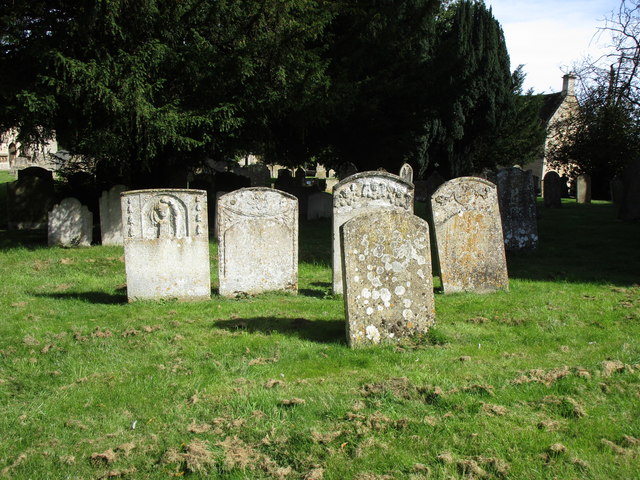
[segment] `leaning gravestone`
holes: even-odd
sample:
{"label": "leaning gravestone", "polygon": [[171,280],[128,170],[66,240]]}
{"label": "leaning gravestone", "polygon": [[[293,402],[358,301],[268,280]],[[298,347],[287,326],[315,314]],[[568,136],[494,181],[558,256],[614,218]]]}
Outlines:
{"label": "leaning gravestone", "polygon": [[445,294],[463,292],[487,293],[499,290],[508,290],[508,277],[501,221],[496,186],[490,181],[476,177],[459,177],[446,182],[434,193],[431,202],[442,285]]}
{"label": "leaning gravestone", "polygon": [[587,174],[582,174],[577,177],[576,184],[576,198],[577,202],[582,204],[591,202],[591,177]]}
{"label": "leaning gravestone", "polygon": [[174,298],[185,300],[205,300],[210,298],[210,278],[207,203],[207,191],[184,189],[154,189],[128,191],[121,194],[121,200],[128,301],[147,299]]}
{"label": "leaning gravestone", "polygon": [[298,264],[298,201],[294,196],[274,189],[256,187],[237,190],[220,197],[218,204],[219,268],[220,294],[229,297],[246,294],[250,295],[279,290],[297,292]]}
{"label": "leaning gravestone", "polygon": [[413,183],[413,169],[411,165],[407,163],[404,163],[401,167],[400,171],[399,172],[399,176],[405,181],[409,183]]}
{"label": "leaning gravestone", "polygon": [[90,246],[92,240],[93,214],[75,198],[65,198],[49,212],[48,219],[48,246],[56,245],[65,247],[84,246]]}
{"label": "leaning gravestone", "polygon": [[123,185],[116,185],[107,191],[103,191],[99,201],[101,240],[102,245],[123,245],[122,226],[122,214],[120,194],[128,189]]}
{"label": "leaning gravestone", "polygon": [[52,172],[39,167],[31,167],[18,171],[18,180],[7,185],[7,206],[8,230],[26,230],[47,228],[48,223],[47,216],[55,202],[54,182]]}
{"label": "leaning gravestone", "polygon": [[395,210],[413,214],[414,192],[413,185],[390,173],[373,171],[357,173],[343,180],[334,186],[332,234],[333,239],[332,256],[333,278],[332,285],[334,294],[343,294],[341,255],[340,254],[340,226],[361,213],[378,212],[385,210]]}
{"label": "leaning gravestone", "polygon": [[631,221],[640,220],[640,161],[636,161],[628,164],[623,171],[623,193],[619,213],[619,218],[626,221]]}
{"label": "leaning gravestone", "polygon": [[348,343],[352,347],[394,342],[403,337],[419,333],[426,333],[435,322],[435,314],[428,223],[406,211],[385,210],[377,212],[369,212],[356,216],[341,226],[341,240],[344,271],[344,291],[346,311],[346,327]]}
{"label": "leaning gravestone", "polygon": [[561,196],[562,192],[561,179],[558,173],[554,171],[550,171],[545,174],[543,181],[543,188],[544,208],[561,208]]}
{"label": "leaning gravestone", "polygon": [[530,171],[524,171],[518,167],[513,167],[500,170],[496,175],[499,200],[505,246],[506,250],[536,249],[538,243],[537,220],[534,187]]}
{"label": "leaning gravestone", "polygon": [[307,209],[307,220],[313,220],[323,218],[331,218],[333,206],[333,199],[332,195],[326,192],[316,192],[309,195],[307,200],[308,204]]}

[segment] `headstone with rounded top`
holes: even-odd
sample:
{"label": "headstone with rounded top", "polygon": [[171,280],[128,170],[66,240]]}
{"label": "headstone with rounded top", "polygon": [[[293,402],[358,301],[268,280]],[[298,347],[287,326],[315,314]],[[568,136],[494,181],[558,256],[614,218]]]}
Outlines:
{"label": "headstone with rounded top", "polygon": [[99,201],[101,239],[102,245],[123,245],[122,226],[122,214],[120,194],[128,189],[123,185],[116,185],[107,190],[103,191]]}
{"label": "headstone with rounded top", "polygon": [[70,197],[64,199],[52,209],[48,216],[48,245],[52,246],[56,245],[65,247],[90,246],[92,240],[93,214],[75,198]]}
{"label": "headstone with rounded top", "polygon": [[224,296],[253,295],[271,291],[280,291],[297,292],[298,265],[298,201],[294,196],[274,189],[256,187],[242,189],[223,195],[218,202],[219,266],[219,293]]}
{"label": "headstone with rounded top", "polygon": [[429,238],[429,228],[427,222],[406,211],[382,210],[384,211],[363,213],[349,220],[341,226],[341,240],[344,269],[344,288],[347,338],[350,347],[361,347],[370,345],[394,343],[404,337],[427,332],[435,322],[435,313]]}
{"label": "headstone with rounded top", "polygon": [[338,170],[336,175],[339,180],[343,180],[350,176],[354,175],[358,172],[357,167],[351,162],[347,162],[342,164],[341,164]]}
{"label": "headstone with rounded top", "polygon": [[155,299],[204,300],[210,298],[211,289],[210,282],[207,200],[207,191],[191,189],[153,189],[125,191],[121,195],[121,200],[128,301]]}
{"label": "headstone with rounded top", "polygon": [[442,286],[445,294],[463,292],[486,293],[508,289],[508,275],[500,214],[496,186],[490,181],[477,177],[459,177],[446,182],[438,188],[432,197],[431,202]]}
{"label": "headstone with rounded top", "polygon": [[586,203],[591,203],[591,177],[587,174],[582,174],[577,177],[576,182],[576,197],[577,203],[583,204]]}
{"label": "headstone with rounded top", "polygon": [[506,250],[513,250],[536,249],[538,243],[537,214],[534,188],[531,171],[524,171],[516,166],[511,168],[502,169],[496,175],[505,246]]}
{"label": "headstone with rounded top", "polygon": [[332,286],[334,294],[343,294],[343,280],[340,252],[340,226],[361,213],[378,212],[385,210],[395,210],[413,214],[414,194],[414,189],[413,185],[390,173],[371,171],[358,173],[343,180],[334,186],[333,195],[332,248],[332,259],[333,275]]}
{"label": "headstone with rounded top", "polygon": [[295,172],[295,176],[296,184],[299,186],[304,186],[306,181],[306,172],[303,167],[299,167]]}
{"label": "headstone with rounded top", "polygon": [[558,173],[554,171],[550,171],[545,174],[543,182],[543,190],[544,208],[561,208],[561,179]]}
{"label": "headstone with rounded top", "polygon": [[413,183],[413,169],[411,165],[407,163],[404,163],[401,167],[399,172],[399,176],[404,180],[409,183]]}

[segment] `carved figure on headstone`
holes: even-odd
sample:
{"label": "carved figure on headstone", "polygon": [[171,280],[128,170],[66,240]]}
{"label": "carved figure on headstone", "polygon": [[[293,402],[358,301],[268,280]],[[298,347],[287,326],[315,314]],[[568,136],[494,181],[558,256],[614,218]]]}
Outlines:
{"label": "carved figure on headstone", "polygon": [[508,277],[502,228],[496,186],[490,181],[477,177],[459,177],[443,183],[433,195],[431,201],[441,280],[444,293],[470,292],[484,293],[508,289]]}
{"label": "carved figure on headstone", "polygon": [[350,346],[355,347],[396,342],[403,337],[426,332],[435,322],[435,312],[430,253],[429,228],[426,222],[407,211],[382,210],[358,215],[341,225],[341,247],[344,269],[344,288],[347,338]]}
{"label": "carved figure on headstone", "polygon": [[404,181],[398,176],[388,173],[372,171],[357,173],[341,181],[334,187],[332,232],[333,240],[333,280],[332,284],[334,294],[341,294],[343,290],[342,280],[343,276],[340,255],[340,246],[339,229],[342,224],[361,213],[378,212],[385,210],[396,210],[413,214],[414,192],[413,185]]}
{"label": "carved figure on headstone", "polygon": [[534,187],[532,179],[531,171],[524,171],[517,166],[500,170],[497,174],[497,184],[505,246],[506,250],[536,249],[538,243],[537,216]]}

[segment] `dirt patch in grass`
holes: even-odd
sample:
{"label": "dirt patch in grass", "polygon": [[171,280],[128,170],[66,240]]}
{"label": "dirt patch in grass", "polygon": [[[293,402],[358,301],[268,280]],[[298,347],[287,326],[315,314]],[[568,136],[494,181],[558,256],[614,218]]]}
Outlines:
{"label": "dirt patch in grass", "polygon": [[261,365],[265,365],[269,364],[276,363],[279,361],[279,356],[275,356],[271,358],[256,357],[258,358],[251,359],[248,363],[249,366]]}
{"label": "dirt patch in grass", "polygon": [[0,471],[0,476],[4,477],[9,475],[11,471],[18,467],[21,464],[28,458],[26,454],[22,453],[9,465],[1,470]]}
{"label": "dirt patch in grass", "polygon": [[191,434],[192,433],[200,434],[205,433],[211,430],[212,426],[211,425],[206,423],[200,424],[199,424],[194,421],[189,425],[188,430]]}
{"label": "dirt patch in grass", "polygon": [[303,399],[293,397],[295,398],[281,400],[279,405],[286,406],[304,405],[307,402]]}
{"label": "dirt patch in grass", "polygon": [[275,387],[281,387],[285,386],[285,382],[281,380],[273,379],[269,379],[263,386],[264,388],[271,389]]}
{"label": "dirt patch in grass", "polygon": [[484,403],[482,405],[482,411],[486,414],[492,416],[500,416],[505,415],[508,411],[508,410],[505,406]]}
{"label": "dirt patch in grass", "polygon": [[108,464],[112,463],[116,460],[117,456],[115,452],[111,448],[101,453],[95,453],[91,454],[90,459],[92,463],[97,464],[105,463]]}
{"label": "dirt patch in grass", "polygon": [[208,442],[199,439],[195,439],[180,450],[171,447],[165,454],[161,463],[168,464],[176,464],[176,472],[201,473],[205,473],[216,465],[213,453],[209,449]]}
{"label": "dirt patch in grass", "polygon": [[571,369],[567,366],[562,366],[562,367],[546,371],[541,369],[536,369],[530,370],[526,373],[521,375],[512,381],[511,383],[518,385],[535,382],[550,386],[560,379],[569,376],[571,373]]}

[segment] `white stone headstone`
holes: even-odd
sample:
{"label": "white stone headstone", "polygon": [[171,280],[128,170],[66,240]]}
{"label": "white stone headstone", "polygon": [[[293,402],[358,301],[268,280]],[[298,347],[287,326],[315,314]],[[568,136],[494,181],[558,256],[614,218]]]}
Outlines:
{"label": "white stone headstone", "polygon": [[100,218],[101,240],[102,245],[123,245],[122,226],[122,215],[120,194],[128,189],[123,185],[114,185],[111,189],[102,192],[99,202]]}
{"label": "white stone headstone", "polygon": [[399,176],[404,180],[409,183],[413,183],[413,169],[411,165],[407,163],[404,163],[401,168],[399,172]]}
{"label": "white stone headstone", "polygon": [[341,228],[341,238],[344,269],[344,291],[346,311],[346,327],[348,343],[352,347],[396,342],[403,337],[426,332],[435,322],[435,311],[430,248],[429,229],[427,222],[406,211],[383,210],[359,215],[346,222]]}
{"label": "white stone headstone", "polygon": [[463,292],[487,293],[495,291],[508,289],[508,276],[500,213],[496,186],[491,181],[476,177],[459,177],[444,183],[433,194],[431,202],[442,286],[445,294]]}
{"label": "white stone headstone", "polygon": [[298,201],[294,196],[274,189],[256,187],[237,190],[222,196],[218,201],[219,263],[220,295],[231,297],[244,294],[252,295],[270,291],[283,291],[298,292]]}
{"label": "white stone headstone", "polygon": [[397,176],[386,172],[371,171],[358,173],[343,180],[334,186],[333,203],[332,242],[333,294],[343,294],[341,255],[340,257],[340,239],[339,228],[347,221],[362,213],[375,212],[386,210],[395,210],[413,214],[414,189],[412,184],[406,182]]}
{"label": "white stone headstone", "polygon": [[64,199],[58,204],[54,206],[48,217],[48,246],[58,245],[66,247],[81,246],[90,246],[92,239],[93,215],[86,206],[82,205],[79,200],[70,197]]}
{"label": "white stone headstone", "polygon": [[210,280],[207,199],[206,191],[185,189],[156,189],[154,190],[135,190],[122,193],[121,199],[128,301],[147,299],[174,298],[184,300],[209,300],[211,291]]}

